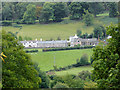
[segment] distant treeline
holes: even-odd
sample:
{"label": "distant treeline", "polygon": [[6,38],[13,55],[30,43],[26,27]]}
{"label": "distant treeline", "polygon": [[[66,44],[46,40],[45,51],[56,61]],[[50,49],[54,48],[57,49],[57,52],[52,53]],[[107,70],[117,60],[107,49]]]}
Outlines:
{"label": "distant treeline", "polygon": [[[83,19],[83,17],[86,13],[86,11],[87,11],[92,14],[96,17],[96,15],[106,12],[109,12],[109,16],[112,17],[116,17],[118,15],[117,11],[117,1],[116,3],[114,2],[54,2],[39,2],[35,3],[29,2],[3,2],[2,5],[2,13],[1,12],[0,15],[2,14],[2,20],[2,21],[7,20],[12,21],[18,24],[35,24],[36,20],[38,20],[40,24],[41,23],[48,23],[52,21],[53,22],[60,22],[65,17],[69,17],[69,19],[74,20]],[[6,24],[10,25],[12,24],[7,22]],[[4,21],[3,23],[5,23]]]}

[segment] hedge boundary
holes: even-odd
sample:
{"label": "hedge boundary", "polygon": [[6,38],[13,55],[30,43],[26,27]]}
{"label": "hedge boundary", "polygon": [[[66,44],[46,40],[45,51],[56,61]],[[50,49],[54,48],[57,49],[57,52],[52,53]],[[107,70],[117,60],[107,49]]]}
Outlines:
{"label": "hedge boundary", "polygon": [[37,51],[39,50],[27,50],[24,52],[29,53],[39,52]]}
{"label": "hedge boundary", "polygon": [[55,51],[68,50],[81,49],[87,49],[95,47],[96,46],[82,46],[80,47],[68,47],[64,48],[66,47],[62,48],[45,48],[41,50],[44,52],[51,51]]}

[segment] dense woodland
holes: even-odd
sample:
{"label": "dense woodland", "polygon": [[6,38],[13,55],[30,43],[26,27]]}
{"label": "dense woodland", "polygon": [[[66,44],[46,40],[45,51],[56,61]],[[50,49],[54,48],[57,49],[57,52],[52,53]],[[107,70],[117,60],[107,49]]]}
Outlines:
{"label": "dense woodland", "polygon": [[[62,21],[62,18],[70,16],[68,17],[71,19],[85,19],[86,24],[86,25],[90,25],[91,24],[90,20],[91,22],[90,18],[95,17],[97,16],[95,15],[102,13],[106,11],[109,11],[109,16],[112,17],[116,17],[118,13],[117,10],[117,3],[111,2],[112,3],[102,2],[104,3],[96,2],[69,2],[63,3],[65,2],[52,3],[48,2],[32,3],[28,2],[24,3],[20,2],[10,2],[8,3],[2,3],[2,20],[11,20],[18,23],[33,24],[35,23],[35,20],[39,20],[39,22],[48,23],[51,21],[55,22],[59,22]],[[87,17],[89,21],[88,23],[85,18]],[[95,16],[91,16],[91,14],[93,15]],[[86,15],[87,13],[87,16]]]}

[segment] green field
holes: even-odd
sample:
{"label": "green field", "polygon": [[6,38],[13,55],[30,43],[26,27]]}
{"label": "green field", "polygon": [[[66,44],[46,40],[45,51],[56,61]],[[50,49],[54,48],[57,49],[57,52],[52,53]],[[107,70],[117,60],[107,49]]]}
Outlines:
{"label": "green field", "polygon": [[[32,25],[28,25],[22,24],[23,28],[19,31],[19,30],[18,28],[10,27],[12,26],[7,27],[3,27],[4,30],[14,32],[14,33],[20,31],[19,32],[17,36],[21,35],[19,36],[22,36],[24,38],[25,36],[30,37],[34,40],[35,39],[37,38],[39,41],[41,37],[44,40],[50,40],[51,38],[55,40],[58,38],[56,37],[60,37],[62,39],[68,39],[70,35],[71,36],[72,36],[76,33],[76,29],[77,31],[78,29],[82,31],[82,33],[86,33],[87,32],[89,34],[93,32],[95,26],[99,25],[103,25],[106,26],[110,25],[111,22],[115,24],[119,23],[118,22],[118,18],[110,18],[108,17],[108,13],[105,13],[103,14],[98,15],[95,19],[94,17],[94,23],[93,25],[88,27],[86,26],[85,25],[82,20],[77,21],[73,20],[68,20],[68,24],[65,24],[64,21],[58,23],[42,24],[37,23],[37,24]],[[68,19],[63,19],[66,20]]]}
{"label": "green field", "polygon": [[35,62],[39,65],[41,70],[46,71],[51,70],[49,69],[53,69],[54,61],[55,58],[55,65],[58,67],[68,66],[69,65],[74,64],[76,63],[76,59],[80,58],[84,53],[88,54],[89,58],[90,61],[90,57],[92,54],[92,49],[86,49],[72,50],[58,51],[44,52],[40,51],[42,50],[40,48],[38,53],[33,53],[29,55],[32,57],[33,62]]}
{"label": "green field", "polygon": [[62,71],[56,71],[55,74],[59,76],[65,75],[68,74],[73,74],[71,75],[75,74],[73,75],[78,75],[79,72],[84,71],[89,71],[93,70],[93,67],[89,65],[90,66],[83,66],[79,67],[66,70]]}

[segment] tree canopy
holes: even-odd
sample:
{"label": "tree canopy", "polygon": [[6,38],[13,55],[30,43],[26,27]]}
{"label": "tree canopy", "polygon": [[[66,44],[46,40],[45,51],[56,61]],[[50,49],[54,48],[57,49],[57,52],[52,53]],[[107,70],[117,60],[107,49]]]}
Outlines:
{"label": "tree canopy", "polygon": [[24,14],[23,19],[23,21],[27,24],[34,24],[36,19],[36,6],[31,4],[30,4],[26,7],[27,9]]}
{"label": "tree canopy", "polygon": [[113,37],[109,39],[108,40],[107,42],[109,43],[105,46],[106,45],[100,45],[93,49],[93,55],[92,57],[93,61],[92,65],[94,69],[93,72],[93,76],[98,85],[99,88],[120,88],[120,77],[119,79],[120,73],[120,30],[117,25],[111,25],[107,27],[107,34]]}
{"label": "tree canopy", "polygon": [[28,56],[25,52],[24,50],[23,52],[23,47],[19,42],[18,44],[18,40],[13,37],[10,33],[6,33],[4,30],[2,33],[2,52],[8,57],[3,60],[5,60],[5,64],[3,61],[2,66],[2,82],[3,88],[38,88],[40,83],[41,83],[41,79],[38,75],[38,72],[35,70],[34,65],[31,60],[30,56]]}

